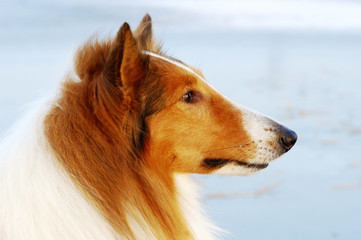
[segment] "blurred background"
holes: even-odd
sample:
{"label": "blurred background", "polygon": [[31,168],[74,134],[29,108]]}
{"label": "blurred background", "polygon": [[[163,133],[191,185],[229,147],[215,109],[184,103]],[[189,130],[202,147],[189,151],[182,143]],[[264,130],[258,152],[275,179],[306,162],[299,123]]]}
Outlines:
{"label": "blurred background", "polygon": [[341,0],[233,0],[166,1],[126,0],[122,1],[110,0],[96,1],[72,0],[0,0],[0,135],[4,135],[9,127],[22,115],[27,104],[47,94],[58,86],[72,66],[72,59],[75,49],[91,36],[107,37],[114,35],[123,22],[127,20],[134,29],[147,11],[153,17],[155,36],[162,41],[168,54],[201,69],[207,80],[227,96],[240,103],[275,118],[297,132],[299,139],[295,147],[288,153],[270,165],[267,169],[249,177],[207,176],[193,176],[199,181],[207,213],[214,222],[230,233],[222,239],[273,240],[323,240],[334,239],[361,240],[361,1]]}

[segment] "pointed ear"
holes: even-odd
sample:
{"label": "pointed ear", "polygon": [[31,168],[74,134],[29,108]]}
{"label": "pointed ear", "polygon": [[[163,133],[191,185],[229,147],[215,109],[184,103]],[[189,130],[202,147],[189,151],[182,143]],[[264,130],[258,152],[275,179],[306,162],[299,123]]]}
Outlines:
{"label": "pointed ear", "polygon": [[128,23],[124,23],[118,32],[112,44],[111,50],[109,55],[106,61],[104,72],[105,80],[111,82],[115,86],[121,89],[125,95],[129,95],[131,98],[136,97],[136,93],[138,89],[139,82],[145,75],[147,68],[148,64],[148,60],[138,51],[137,43],[129,27]]}
{"label": "pointed ear", "polygon": [[150,14],[145,14],[145,15],[141,21],[137,28],[134,32],[134,36],[137,41],[139,49],[144,50],[152,50],[154,46],[154,42],[152,34],[152,21],[150,16],[148,15]]}

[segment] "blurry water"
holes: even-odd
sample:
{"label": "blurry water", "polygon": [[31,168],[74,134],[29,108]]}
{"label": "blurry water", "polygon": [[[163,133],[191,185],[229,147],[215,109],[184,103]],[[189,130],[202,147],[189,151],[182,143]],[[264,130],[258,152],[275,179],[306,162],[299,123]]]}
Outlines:
{"label": "blurry water", "polygon": [[[204,187],[202,191],[208,213],[214,221],[232,234],[224,239],[277,240],[361,239],[361,91],[361,31],[294,28],[244,28],[232,23],[226,16],[238,16],[237,13],[218,12],[217,21],[211,16],[212,8],[205,13],[190,7],[177,8],[172,5],[165,7],[158,2],[154,4],[136,2],[120,4],[110,1],[106,4],[64,3],[38,3],[31,1],[0,3],[0,134],[2,135],[21,114],[24,105],[55,88],[72,64],[72,56],[76,48],[91,35],[95,33],[103,37],[115,32],[124,21],[128,21],[134,28],[146,11],[153,16],[155,35],[162,40],[169,54],[201,69],[207,80],[226,95],[243,104],[275,118],[296,131],[300,138],[293,150],[253,177],[194,176]],[[356,17],[354,27],[360,23]]]}

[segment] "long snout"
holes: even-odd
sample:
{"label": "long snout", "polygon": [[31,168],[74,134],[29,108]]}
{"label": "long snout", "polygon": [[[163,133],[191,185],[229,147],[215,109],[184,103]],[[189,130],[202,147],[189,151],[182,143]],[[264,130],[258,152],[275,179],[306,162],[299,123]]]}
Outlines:
{"label": "long snout", "polygon": [[243,106],[241,106],[242,115],[246,130],[251,137],[257,144],[256,156],[254,160],[257,162],[269,162],[287,152],[294,146],[298,138],[296,133],[292,130],[284,126],[273,119],[259,113],[251,110]]}

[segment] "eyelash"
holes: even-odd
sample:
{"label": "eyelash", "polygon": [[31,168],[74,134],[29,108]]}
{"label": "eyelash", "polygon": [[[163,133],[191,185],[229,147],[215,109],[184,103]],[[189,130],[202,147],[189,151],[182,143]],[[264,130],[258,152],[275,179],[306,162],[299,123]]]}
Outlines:
{"label": "eyelash", "polygon": [[199,101],[200,99],[201,101],[201,97],[200,93],[196,92],[192,90],[189,91],[183,95],[182,96],[180,99],[180,101],[182,101],[186,103],[194,103]]}

